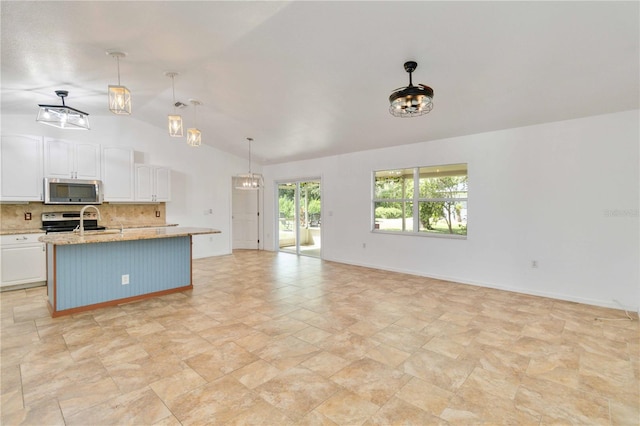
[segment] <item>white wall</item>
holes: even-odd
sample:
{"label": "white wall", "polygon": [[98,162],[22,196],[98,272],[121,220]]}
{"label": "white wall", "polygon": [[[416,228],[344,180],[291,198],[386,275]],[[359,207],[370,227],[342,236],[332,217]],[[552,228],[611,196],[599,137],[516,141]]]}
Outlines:
{"label": "white wall", "polygon": [[[36,123],[35,116],[20,116],[2,115],[2,133],[7,134],[25,134],[38,135],[76,141],[87,141],[101,144],[105,146],[130,146],[136,151],[136,162],[170,167],[172,171],[171,179],[172,201],[166,203],[167,223],[176,223],[182,226],[208,227],[222,230],[221,234],[198,236],[193,237],[193,258],[221,255],[231,253],[231,175],[246,171],[247,160],[226,153],[206,145],[196,148],[192,148],[186,145],[186,138],[171,138],[166,132],[130,117],[91,116],[91,131],[62,130]],[[210,208],[213,214],[205,214]],[[204,139],[214,135],[203,135]]]}
{"label": "white wall", "polygon": [[[265,222],[275,224],[274,181],[321,175],[323,188],[323,259],[402,272],[598,305],[637,311],[640,305],[639,146],[639,110],[487,133],[265,167]],[[468,238],[464,240],[429,237],[388,235],[370,232],[372,170],[468,162],[469,192]],[[273,250],[275,226],[266,228],[265,247]],[[531,268],[532,259],[538,262],[538,269]]]}

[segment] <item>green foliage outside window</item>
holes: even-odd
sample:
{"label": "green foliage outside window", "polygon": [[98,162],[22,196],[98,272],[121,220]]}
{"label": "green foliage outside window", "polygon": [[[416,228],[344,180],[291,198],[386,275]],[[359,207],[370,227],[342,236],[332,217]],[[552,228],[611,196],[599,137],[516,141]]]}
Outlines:
{"label": "green foliage outside window", "polygon": [[[385,231],[397,231],[413,233],[433,233],[467,235],[467,169],[466,164],[448,165],[424,167],[409,169],[379,171],[374,173],[374,229]],[[413,204],[417,200],[417,207],[414,212]],[[413,192],[416,187],[417,194]]]}

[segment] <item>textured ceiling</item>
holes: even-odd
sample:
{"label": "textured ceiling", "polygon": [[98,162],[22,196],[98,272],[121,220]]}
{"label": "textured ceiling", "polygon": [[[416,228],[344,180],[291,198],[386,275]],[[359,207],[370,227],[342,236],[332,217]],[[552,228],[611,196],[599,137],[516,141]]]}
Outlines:
{"label": "textured ceiling", "polygon": [[[104,53],[111,49],[128,53],[121,63],[121,82],[132,91],[134,118],[164,129],[171,109],[171,80],[163,73],[175,70],[176,99],[186,103],[192,98],[202,101],[196,118],[205,143],[237,155],[247,157],[246,136],[254,137],[254,160],[266,164],[378,148],[639,108],[639,2],[352,2],[25,2],[1,1],[1,65],[2,113],[36,114],[37,103],[58,103],[54,89],[70,90],[67,104],[95,115],[107,115],[106,86],[117,83],[116,61]],[[411,119],[393,118],[388,112],[388,95],[409,81],[402,64],[409,59],[419,62],[413,81],[431,86],[435,90],[434,109],[429,115]],[[192,106],[180,110],[188,127],[193,125]]]}

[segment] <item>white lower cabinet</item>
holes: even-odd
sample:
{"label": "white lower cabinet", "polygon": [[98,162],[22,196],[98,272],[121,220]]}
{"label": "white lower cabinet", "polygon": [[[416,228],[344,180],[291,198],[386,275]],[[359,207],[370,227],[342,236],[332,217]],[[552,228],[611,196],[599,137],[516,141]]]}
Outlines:
{"label": "white lower cabinet", "polygon": [[24,234],[4,235],[0,236],[0,286],[3,290],[15,287],[26,287],[31,284],[44,284],[46,281],[46,247],[44,243],[38,241],[38,238],[46,234],[42,233]]}

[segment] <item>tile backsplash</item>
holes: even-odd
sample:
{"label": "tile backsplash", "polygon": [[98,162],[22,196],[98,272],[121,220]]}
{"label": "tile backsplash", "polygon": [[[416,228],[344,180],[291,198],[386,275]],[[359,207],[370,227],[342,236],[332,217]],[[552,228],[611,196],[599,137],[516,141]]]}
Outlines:
{"label": "tile backsplash", "polygon": [[[116,204],[104,203],[97,206],[101,214],[100,225],[108,227],[117,227],[153,226],[161,226],[166,225],[166,214],[165,203],[153,204]],[[4,231],[15,231],[37,230],[42,227],[41,213],[53,212],[80,211],[83,205],[46,205],[42,203],[33,202],[26,204],[0,204],[0,229]],[[25,220],[25,213],[31,213],[31,220]],[[155,216],[158,211],[160,217]]]}

